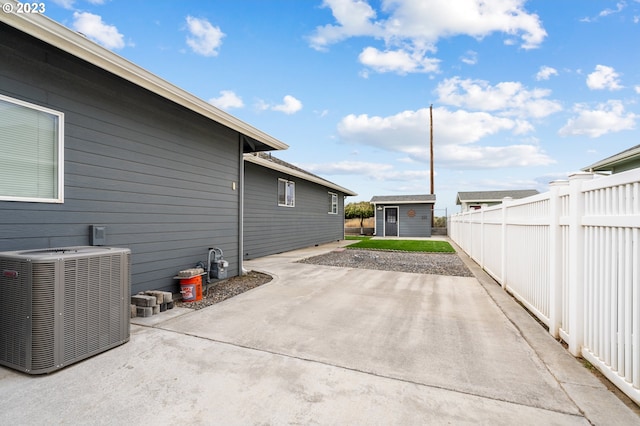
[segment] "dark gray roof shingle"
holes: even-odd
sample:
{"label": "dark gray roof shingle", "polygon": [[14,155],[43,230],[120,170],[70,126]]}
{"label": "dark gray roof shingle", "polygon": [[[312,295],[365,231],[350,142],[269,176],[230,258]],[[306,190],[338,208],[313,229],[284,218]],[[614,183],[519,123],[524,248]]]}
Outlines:
{"label": "dark gray roof shingle", "polygon": [[478,191],[458,192],[456,203],[458,205],[464,202],[498,201],[501,201],[503,198],[508,197],[515,199],[525,198],[530,196],[537,195],[539,191],[531,189],[529,190],[510,190],[488,191]]}
{"label": "dark gray roof shingle", "polygon": [[370,202],[375,204],[388,203],[435,203],[436,199],[435,194],[424,194],[420,195],[404,195],[382,196],[373,196]]}

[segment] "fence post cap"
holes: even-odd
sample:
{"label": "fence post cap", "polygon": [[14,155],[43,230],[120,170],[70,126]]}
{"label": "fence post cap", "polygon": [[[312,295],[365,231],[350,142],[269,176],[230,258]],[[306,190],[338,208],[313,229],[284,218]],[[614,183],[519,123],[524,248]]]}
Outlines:
{"label": "fence post cap", "polygon": [[569,176],[569,180],[575,180],[579,179],[580,180],[584,180],[593,179],[593,178],[595,174],[594,173],[586,172],[575,172]]}

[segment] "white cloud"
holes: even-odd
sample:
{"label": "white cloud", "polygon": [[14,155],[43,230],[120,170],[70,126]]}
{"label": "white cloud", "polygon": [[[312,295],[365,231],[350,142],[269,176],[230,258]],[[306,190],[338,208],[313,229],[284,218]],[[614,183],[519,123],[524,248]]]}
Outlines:
{"label": "white cloud", "polygon": [[559,102],[546,98],[551,94],[551,90],[541,89],[526,90],[520,82],[502,82],[492,86],[486,81],[481,80],[461,79],[457,76],[443,81],[435,89],[439,97],[438,101],[446,104],[475,110],[497,112],[505,116],[511,116],[541,118],[562,110]]}
{"label": "white cloud", "polygon": [[103,22],[101,16],[85,12],[74,12],[73,16],[74,20],[72,26],[75,30],[81,33],[100,44],[109,49],[120,49],[125,46],[124,37],[114,25],[109,25]]}
{"label": "white cloud", "polygon": [[329,7],[332,11],[333,16],[339,25],[327,25],[316,28],[315,33],[310,39],[312,47],[319,50],[325,50],[328,45],[336,43],[353,36],[375,36],[382,35],[381,28],[370,20],[376,18],[376,13],[366,1],[358,0],[324,0],[322,7]]}
{"label": "white cloud", "polygon": [[324,175],[346,175],[350,174],[371,175],[375,172],[388,172],[392,170],[393,166],[389,164],[384,164],[359,161],[337,161],[339,162],[324,163],[320,164],[314,163],[299,165],[297,166],[314,173],[318,173]]}
{"label": "white cloud", "polygon": [[210,99],[208,102],[215,106],[222,109],[241,108],[244,106],[242,99],[232,91],[228,90],[222,90],[219,97]]}
{"label": "white cloud", "polygon": [[616,10],[608,8],[601,11],[598,16],[603,17],[613,14],[621,12],[626,6],[626,2],[618,2],[616,5]]}
{"label": "white cloud", "polygon": [[380,73],[389,72],[395,72],[402,75],[403,74],[418,72],[434,72],[438,71],[439,60],[437,59],[424,57],[421,53],[411,53],[401,49],[393,51],[386,51],[382,52],[373,47],[368,47],[363,50],[359,56],[360,62]]}
{"label": "white cloud", "polygon": [[549,80],[550,77],[554,75],[558,76],[558,71],[555,69],[551,67],[547,66],[542,66],[536,75],[536,80],[540,81],[541,80]]}
{"label": "white cloud", "polygon": [[[517,120],[495,116],[485,112],[469,112],[461,110],[453,111],[442,108],[434,108],[434,150],[440,166],[447,167],[463,167],[472,168],[539,165],[553,162],[537,145],[524,143],[508,146],[495,147],[475,145],[483,138],[505,131],[517,134],[523,130],[523,124]],[[428,161],[429,127],[429,110],[425,108],[417,111],[405,111],[392,116],[384,117],[351,114],[343,118],[338,126],[338,133],[343,142],[363,145],[404,154],[414,161]]]}
{"label": "white cloud", "polygon": [[619,82],[619,75],[615,72],[614,68],[602,65],[597,65],[594,72],[593,72],[587,76],[586,85],[593,90],[601,90],[605,89],[612,90],[618,90],[623,88]]}
{"label": "white cloud", "polygon": [[452,168],[480,169],[493,168],[518,167],[524,167],[551,164],[555,162],[539,149],[537,145],[484,146],[468,146],[445,146],[440,150],[439,155],[446,159],[448,166]]}
{"label": "white cloud", "polygon": [[278,111],[284,112],[286,114],[292,114],[297,112],[303,108],[302,104],[299,100],[292,96],[286,95],[283,99],[283,103],[272,107],[273,110]]}
{"label": "white cloud", "polygon": [[561,128],[558,133],[562,136],[586,136],[591,138],[595,138],[610,133],[634,129],[636,121],[640,116],[632,113],[625,113],[624,107],[621,101],[615,100],[611,100],[606,103],[599,104],[596,109],[589,109],[585,104],[577,104],[574,108],[574,112],[578,115],[573,118],[569,119],[566,125]]}
{"label": "white cloud", "polygon": [[473,65],[477,64],[478,60],[477,56],[477,52],[473,51],[469,50],[471,51],[467,51],[463,57],[461,57],[461,61],[466,64],[469,65]]}
{"label": "white cloud", "polygon": [[[481,39],[494,33],[503,33],[510,37],[504,44],[514,44],[514,37],[520,38],[520,46],[524,49],[538,48],[547,35],[538,16],[523,9],[525,0],[504,0],[488,3],[482,0],[464,0],[464,4],[447,0],[383,0],[380,12],[384,17],[378,17],[378,12],[365,0],[324,0],[323,6],[331,9],[336,23],[317,27],[310,38],[310,46],[319,50],[325,50],[331,45],[352,37],[370,37],[384,42],[384,49],[369,47],[365,48],[360,55],[360,61],[368,60],[379,66],[381,61],[386,65],[378,68],[382,72],[431,72],[430,69],[436,70],[436,59],[428,57],[427,53],[436,51],[436,44],[440,39],[462,35],[466,35],[477,39]],[[363,62],[367,66],[371,62]],[[398,61],[404,65],[399,67]]]}
{"label": "white cloud", "polygon": [[294,114],[299,111],[303,108],[302,102],[290,95],[286,95],[283,99],[283,103],[275,105],[268,104],[262,100],[258,101],[257,108],[260,110],[270,110],[283,112],[288,115]]}
{"label": "white cloud", "polygon": [[218,50],[222,43],[222,39],[225,35],[219,27],[215,27],[205,19],[195,18],[188,15],[186,19],[189,32],[191,36],[187,38],[187,43],[195,53],[205,56],[218,56]]}
{"label": "white cloud", "polygon": [[635,92],[638,94],[640,94],[640,85],[636,85],[634,88]]}
{"label": "white cloud", "polygon": [[619,13],[627,7],[626,2],[622,1],[616,4],[616,9],[607,8],[599,12],[597,16],[593,17],[585,17],[580,19],[580,22],[590,23],[593,22],[597,22],[601,18],[607,17],[607,16]]}
{"label": "white cloud", "polygon": [[322,163],[315,163],[299,164],[298,166],[313,173],[325,176],[336,175],[355,175],[362,176],[370,180],[382,182],[387,182],[392,181],[405,183],[408,181],[418,180],[423,182],[427,180],[429,172],[423,168],[416,170],[397,170],[390,164],[377,163],[357,161],[338,161],[340,162]]}

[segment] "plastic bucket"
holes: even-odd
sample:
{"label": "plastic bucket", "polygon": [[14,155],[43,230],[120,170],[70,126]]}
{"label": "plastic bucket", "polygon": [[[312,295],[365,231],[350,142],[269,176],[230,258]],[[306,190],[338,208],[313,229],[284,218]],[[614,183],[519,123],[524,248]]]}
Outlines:
{"label": "plastic bucket", "polygon": [[202,300],[202,276],[195,276],[195,277],[180,279],[180,287],[181,285],[180,293],[182,294],[182,298],[183,302],[193,302]]}

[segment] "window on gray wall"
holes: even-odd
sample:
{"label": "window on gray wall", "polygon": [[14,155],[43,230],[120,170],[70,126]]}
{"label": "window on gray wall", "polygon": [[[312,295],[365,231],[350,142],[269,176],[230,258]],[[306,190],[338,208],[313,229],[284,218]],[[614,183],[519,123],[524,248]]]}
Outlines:
{"label": "window on gray wall", "polygon": [[337,214],[338,212],[338,195],[335,193],[328,192],[329,205],[329,209],[328,213],[333,214]]}
{"label": "window on gray wall", "polygon": [[63,141],[64,114],[41,106],[0,95],[0,150],[3,160],[0,169],[0,200],[35,202],[48,202],[59,203],[63,202],[63,154],[64,150]]}
{"label": "window on gray wall", "polygon": [[284,179],[278,179],[278,205],[280,206],[295,207],[295,183],[291,181]]}

